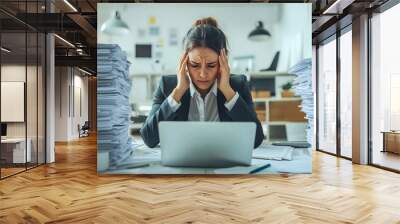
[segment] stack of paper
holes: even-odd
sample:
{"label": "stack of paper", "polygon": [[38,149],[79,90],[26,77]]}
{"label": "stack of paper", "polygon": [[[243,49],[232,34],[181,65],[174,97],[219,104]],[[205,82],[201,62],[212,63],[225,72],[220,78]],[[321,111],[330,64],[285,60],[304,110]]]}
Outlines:
{"label": "stack of paper", "polygon": [[312,68],[311,59],[305,59],[288,70],[289,73],[296,75],[296,77],[293,82],[293,87],[295,94],[302,98],[301,109],[306,115],[306,119],[308,120],[307,135],[307,142],[312,145],[313,143],[313,137],[314,115],[314,95],[312,87],[312,72],[311,74]]}
{"label": "stack of paper", "polygon": [[276,160],[292,160],[293,158],[293,147],[287,146],[278,146],[262,144],[262,145],[254,150],[252,156],[255,159]]}
{"label": "stack of paper", "polygon": [[115,165],[129,157],[132,153],[133,149],[133,141],[129,133],[129,120],[130,112],[129,97],[132,83],[129,77],[129,69],[130,63],[127,59],[126,53],[122,51],[118,45],[108,44],[99,44],[97,50],[97,104],[98,126],[98,149],[100,152],[109,151],[110,165]]}

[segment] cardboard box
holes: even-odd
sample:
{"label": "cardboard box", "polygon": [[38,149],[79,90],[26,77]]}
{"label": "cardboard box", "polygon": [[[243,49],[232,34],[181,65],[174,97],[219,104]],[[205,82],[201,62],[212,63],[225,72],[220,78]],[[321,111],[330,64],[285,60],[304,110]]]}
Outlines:
{"label": "cardboard box", "polygon": [[385,132],[384,134],[385,148],[384,150],[388,152],[390,152],[400,154],[400,133],[395,133]]}
{"label": "cardboard box", "polygon": [[302,122],[306,121],[305,117],[306,115],[300,110],[299,106],[301,102],[301,100],[295,101],[278,101],[270,102],[269,113],[269,121],[279,121],[298,122]]}
{"label": "cardboard box", "polygon": [[259,121],[261,122],[265,122],[266,120],[266,111],[264,110],[256,110],[256,114]]}
{"label": "cardboard box", "polygon": [[266,90],[261,90],[257,91],[257,97],[260,98],[266,98],[271,97],[271,92]]}

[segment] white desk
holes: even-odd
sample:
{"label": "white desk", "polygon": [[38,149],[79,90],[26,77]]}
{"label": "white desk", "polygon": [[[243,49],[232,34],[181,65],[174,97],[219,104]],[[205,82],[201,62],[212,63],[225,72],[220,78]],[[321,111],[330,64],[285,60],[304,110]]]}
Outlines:
{"label": "white desk", "polygon": [[12,147],[12,163],[25,163],[25,159],[27,158],[27,162],[31,162],[31,139],[27,138],[28,143],[25,152],[25,138],[6,138],[1,140],[2,147],[7,147],[6,150],[2,148],[2,152],[10,149],[8,147]]}
{"label": "white desk", "polygon": [[256,159],[252,159],[251,166],[245,167],[240,166],[228,168],[193,168],[171,167],[161,166],[161,152],[159,148],[151,149],[143,145],[135,149],[132,160],[132,162],[149,162],[152,164],[146,167],[129,169],[109,170],[101,173],[106,174],[247,174],[252,170],[265,164],[270,163],[272,166],[256,174],[264,174],[271,173],[269,174],[286,173],[312,173],[312,157],[309,149],[295,149],[293,156],[293,160],[287,161]]}

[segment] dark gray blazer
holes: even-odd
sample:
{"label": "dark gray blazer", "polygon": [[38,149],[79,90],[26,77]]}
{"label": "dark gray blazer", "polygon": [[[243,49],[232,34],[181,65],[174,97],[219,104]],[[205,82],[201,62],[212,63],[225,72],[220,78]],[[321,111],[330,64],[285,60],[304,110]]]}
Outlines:
{"label": "dark gray blazer", "polygon": [[[190,102],[190,90],[188,89],[181,100],[181,105],[177,111],[173,112],[166,99],[177,85],[177,79],[176,75],[167,75],[162,77],[154,96],[152,108],[149,115],[140,131],[145,144],[151,148],[156,146],[159,142],[158,122],[163,121],[187,121],[188,117]],[[226,100],[222,93],[218,88],[217,98],[218,112],[220,121],[225,122],[255,122],[257,127],[255,139],[254,148],[258,147],[262,142],[264,138],[262,127],[255,113],[252,99],[246,78],[244,75],[230,75],[230,85],[234,91],[238,92],[239,97],[231,111],[228,111],[224,105]]]}

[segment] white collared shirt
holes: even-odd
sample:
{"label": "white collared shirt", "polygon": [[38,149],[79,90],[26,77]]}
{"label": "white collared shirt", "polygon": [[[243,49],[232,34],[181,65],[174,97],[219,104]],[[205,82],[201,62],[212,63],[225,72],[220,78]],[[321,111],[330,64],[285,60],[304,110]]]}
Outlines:
{"label": "white collared shirt", "polygon": [[[200,94],[195,87],[191,81],[190,83],[190,94],[191,98],[188,117],[188,121],[220,121],[219,114],[218,114],[217,93],[218,87],[215,81],[211,89],[203,99]],[[174,112],[180,108],[181,103],[176,102],[171,93],[167,99],[170,106]],[[236,92],[234,96],[230,101],[225,103],[225,107],[230,111],[234,106],[236,102],[240,95]]]}

